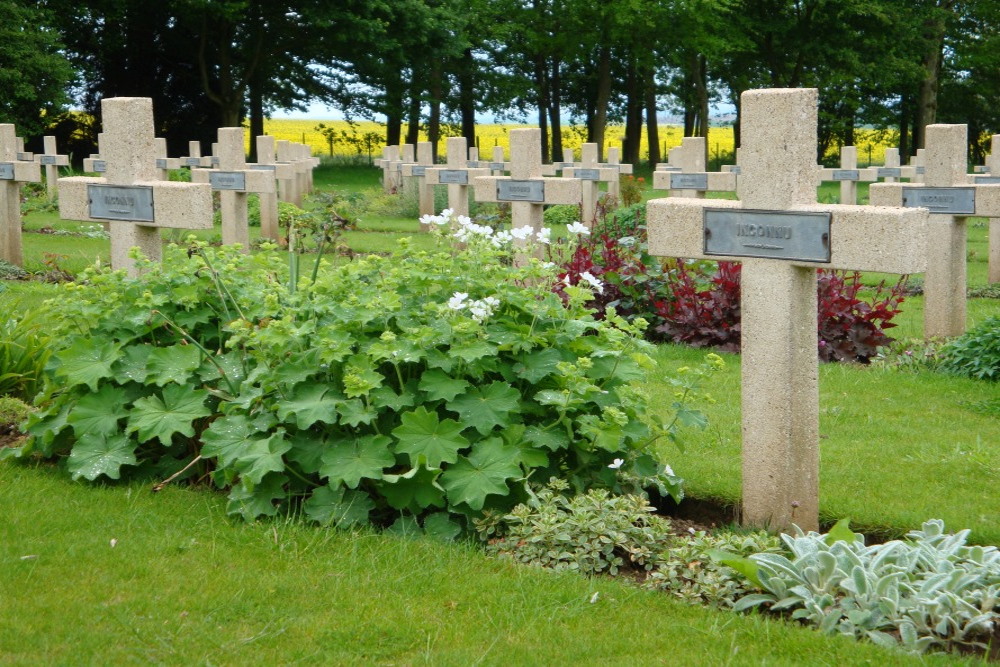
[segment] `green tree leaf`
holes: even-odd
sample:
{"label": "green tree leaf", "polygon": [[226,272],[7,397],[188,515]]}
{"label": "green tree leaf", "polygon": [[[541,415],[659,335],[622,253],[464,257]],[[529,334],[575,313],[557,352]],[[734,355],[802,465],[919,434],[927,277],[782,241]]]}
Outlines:
{"label": "green tree leaf", "polygon": [[450,401],[463,392],[470,386],[466,380],[453,378],[440,370],[430,370],[422,374],[418,388],[427,393],[428,399],[432,401],[441,400]]}
{"label": "green tree leaf", "polygon": [[169,446],[174,432],[189,437],[194,435],[193,421],[199,418],[208,416],[212,413],[204,404],[209,394],[202,390],[194,390],[187,386],[170,384],[162,390],[162,397],[155,395],[136,400],[129,415],[128,433],[137,432],[140,442],[146,442],[157,437],[164,446]]}
{"label": "green tree leaf", "polygon": [[147,362],[148,366],[148,372],[147,381],[152,380],[159,388],[170,383],[185,384],[201,364],[201,352],[195,345],[173,345],[166,347],[156,347],[150,351]]}
{"label": "green tree leaf", "polygon": [[335,489],[330,486],[324,486],[315,490],[303,507],[308,517],[324,526],[334,525],[339,528],[347,528],[353,525],[367,523],[369,518],[369,513],[375,508],[375,504],[366,493],[355,490],[346,490],[339,486]]}
{"label": "green tree leaf", "polygon": [[496,426],[506,426],[508,422],[508,413],[518,407],[520,395],[517,391],[504,382],[497,381],[484,388],[473,387],[454,400],[447,403],[447,408],[459,414],[463,422],[476,428],[481,434],[486,435]]}
{"label": "green tree leaf", "polygon": [[128,402],[127,392],[122,388],[105,383],[98,392],[84,394],[69,413],[67,419],[68,423],[72,425],[74,433],[78,438],[84,435],[110,435],[120,432],[119,421],[128,416],[128,411],[125,406]]}
{"label": "green tree leaf", "polygon": [[58,355],[60,364],[55,372],[65,378],[67,388],[81,384],[85,384],[93,391],[97,392],[99,380],[106,378],[113,377],[112,366],[121,356],[120,347],[111,341],[100,343],[92,339],[79,338],[71,346]]}
{"label": "green tree leaf", "polygon": [[395,455],[389,450],[393,440],[386,436],[374,435],[336,443],[322,456],[322,465],[319,471],[322,476],[328,478],[331,484],[343,483],[352,489],[356,488],[362,479],[370,479],[377,480],[382,478],[383,469],[393,466],[395,462]]}
{"label": "green tree leaf", "polygon": [[287,421],[290,416],[294,416],[294,423],[300,429],[307,429],[317,422],[321,422],[332,425],[337,421],[337,407],[344,398],[330,386],[320,383],[304,383],[296,386],[288,400],[279,401],[277,405],[277,414],[283,421]]}
{"label": "green tree leaf", "polygon": [[136,444],[124,434],[118,433],[110,436],[103,434],[87,434],[79,438],[72,450],[67,462],[67,466],[74,480],[84,477],[91,482],[102,475],[119,480],[121,465],[137,465],[135,454]]}
{"label": "green tree leaf", "polygon": [[440,468],[442,462],[453,463],[457,460],[459,450],[469,445],[469,441],[460,434],[464,427],[453,419],[439,420],[438,415],[429,411],[421,405],[414,411],[402,414],[402,424],[391,432],[400,441],[396,448],[397,453],[404,453],[409,455],[411,465],[416,466],[422,463],[431,468]]}
{"label": "green tree leaf", "polygon": [[521,470],[517,463],[519,456],[518,450],[504,445],[501,439],[494,437],[476,443],[468,457],[463,457],[454,465],[449,467],[441,476],[441,483],[447,493],[448,500],[453,504],[464,503],[474,510],[481,510],[488,495],[507,495],[509,491],[506,480],[521,477]]}

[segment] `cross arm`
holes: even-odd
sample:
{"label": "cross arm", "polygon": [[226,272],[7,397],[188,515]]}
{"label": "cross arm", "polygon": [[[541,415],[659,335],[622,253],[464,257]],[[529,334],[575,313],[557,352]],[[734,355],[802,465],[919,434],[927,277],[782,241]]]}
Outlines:
{"label": "cross arm", "polygon": [[577,172],[582,171],[598,171],[599,175],[598,182],[613,182],[618,180],[619,175],[618,170],[614,168],[600,167],[589,168],[584,166],[578,166],[571,168],[565,168],[562,174],[564,178],[577,178]]}
{"label": "cross arm", "polygon": [[[550,205],[555,204],[579,204],[582,199],[582,189],[581,182],[577,179],[552,178],[525,179],[544,183],[544,202],[531,202],[534,203]],[[517,181],[523,179],[513,179],[509,176],[497,177],[488,176],[474,179],[474,193],[477,201],[493,202],[504,201],[498,199],[498,182],[503,181]]]}
{"label": "cross arm", "polygon": [[41,178],[40,164],[37,162],[28,162],[16,161],[10,164],[13,164],[13,181],[20,182],[39,182]]}
{"label": "cross arm", "polygon": [[243,174],[244,180],[244,188],[218,188],[241,192],[264,193],[272,193],[276,192],[275,183],[275,176],[268,170],[247,169],[245,170],[196,170],[192,172],[192,183],[212,184],[213,174],[216,179],[225,174]]}
{"label": "cross arm", "polygon": [[[697,172],[707,174],[708,187],[705,191],[736,191],[736,174],[731,172]],[[671,174],[680,174],[688,172],[672,171],[657,171],[653,173],[653,188],[659,190],[681,189],[679,188],[671,188]]]}
{"label": "cross arm", "polygon": [[[931,187],[921,183],[877,183],[870,186],[869,195],[871,204],[878,206],[902,206],[904,190],[917,188],[924,189]],[[975,213],[969,215],[991,218],[1000,217],[1000,184],[986,184],[976,185],[970,184],[962,187],[970,187],[975,189]]]}
{"label": "cross arm", "polygon": [[434,185],[442,184],[440,180],[441,172],[456,171],[462,171],[468,173],[468,184],[472,185],[475,179],[481,177],[488,177],[491,170],[483,168],[461,168],[436,167],[428,168],[425,173],[427,184]]}
{"label": "cross arm", "polygon": [[[211,189],[208,185],[165,181],[152,181],[116,186],[121,188],[148,187],[153,189],[153,221],[136,222],[144,226],[191,229],[209,229],[213,226]],[[60,217],[67,220],[103,222],[107,219],[90,217],[89,185],[110,185],[105,178],[81,177],[67,177],[58,180]]]}

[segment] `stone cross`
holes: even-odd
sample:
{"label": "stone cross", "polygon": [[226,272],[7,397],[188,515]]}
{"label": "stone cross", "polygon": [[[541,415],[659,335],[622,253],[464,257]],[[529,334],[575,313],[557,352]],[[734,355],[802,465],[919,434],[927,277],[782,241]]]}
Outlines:
{"label": "stone cross", "polygon": [[607,158],[609,168],[616,168],[619,174],[619,177],[608,183],[608,193],[616,198],[620,197],[620,175],[624,174],[628,175],[633,173],[633,165],[628,163],[622,164],[620,161],[620,151],[619,147],[609,147]]}
{"label": "stone cross", "polygon": [[278,195],[281,200],[301,207],[302,201],[302,192],[300,188],[300,181],[298,174],[300,167],[298,163],[295,149],[290,141],[284,140],[278,140],[276,150],[277,164],[289,165],[289,170],[286,178],[278,177]]}
{"label": "stone cross", "polygon": [[314,169],[320,164],[320,160],[312,155],[312,150],[308,144],[302,143],[294,144],[297,148],[297,156],[300,166],[300,172],[302,180],[302,190],[304,194],[311,194],[314,189]]}
{"label": "stone cross", "polygon": [[44,154],[34,156],[38,163],[45,167],[45,178],[47,194],[49,201],[54,200],[56,193],[56,183],[58,176],[58,166],[69,166],[69,160],[68,155],[58,154],[57,147],[56,137],[48,135],[43,137],[43,142]]}
{"label": "stone cross", "polygon": [[200,167],[209,168],[212,166],[211,156],[202,157],[201,152],[201,148],[200,141],[189,141],[189,155],[181,158],[181,165],[192,169]]}
{"label": "stone cross", "polygon": [[98,154],[92,154],[83,160],[83,171],[89,173],[106,173],[106,160],[102,159],[103,151],[104,133],[98,133],[97,140]]}
{"label": "stone cross", "polygon": [[816,204],[817,89],[768,89],[742,93],[742,164],[747,170],[739,182],[739,201],[668,198],[648,202],[648,234],[650,255],[742,262],[742,345],[743,523],[787,530],[793,522],[805,530],[818,529],[818,401],[817,268],[908,273],[919,272],[925,267],[926,210]]}
{"label": "stone cross", "polygon": [[156,180],[154,123],[151,98],[104,98],[101,104],[106,137],[101,153],[107,161],[106,178],[72,177],[58,179],[60,215],[63,219],[93,222],[111,221],[111,261],[113,269],[124,268],[133,276],[138,273],[135,263],[128,255],[131,247],[138,247],[150,260],[159,261],[163,257],[159,228],[212,229],[212,197],[209,185]]}
{"label": "stone cross", "polygon": [[192,183],[209,183],[213,191],[220,191],[220,208],[222,227],[222,240],[225,245],[241,244],[244,252],[249,252],[250,246],[248,219],[248,193],[276,193],[275,175],[272,171],[248,168],[245,157],[244,129],[236,128],[219,128],[217,150],[219,161],[219,169],[192,170]]}
{"label": "stone cross", "polygon": [[16,137],[15,141],[16,143],[16,151],[15,160],[20,161],[31,162],[35,160],[34,153],[25,151],[25,142],[23,137]]}
{"label": "stone cross", "polygon": [[670,196],[675,197],[704,199],[708,191],[737,191],[737,175],[732,172],[706,172],[705,148],[707,140],[703,137],[685,137],[681,146],[671,150],[671,161],[680,170],[656,170],[653,175],[653,189],[670,190]]}
{"label": "stone cross", "polygon": [[581,223],[592,229],[596,223],[596,209],[599,193],[597,183],[602,182],[612,183],[618,181],[618,169],[602,166],[598,161],[598,143],[584,143],[581,148],[581,162],[579,167],[568,167],[563,169],[563,176],[567,178],[577,178],[581,180]]}
{"label": "stone cross", "polygon": [[431,142],[418,142],[416,146],[417,150],[417,159],[416,163],[402,165],[402,174],[404,178],[413,181],[417,190],[419,206],[419,215],[434,215],[434,186],[429,183],[426,177],[426,170],[433,166],[433,146]]}
{"label": "stone cross", "polygon": [[1000,177],[1000,135],[996,134],[991,136],[991,149],[990,153],[985,159],[985,164],[974,167],[973,171],[977,174],[991,174],[996,177]]}
{"label": "stone cross", "polygon": [[210,155],[204,157],[209,160],[211,168],[218,168],[220,164],[219,150],[219,146],[218,142],[211,142],[211,151]]}
{"label": "stone cross", "polygon": [[[985,164],[981,169],[980,173],[989,175],[974,175],[971,180],[975,184],[1000,184],[1000,134],[992,135],[991,142],[991,151],[985,160]],[[988,236],[989,240],[988,279],[989,284],[1000,282],[1000,219],[992,218],[989,221],[989,229]]]}
{"label": "stone cross", "polygon": [[572,168],[581,166],[575,160],[575,154],[573,149],[566,147],[563,151],[563,161],[550,164],[542,164],[542,176],[553,176]]}
{"label": "stone cross", "polygon": [[[489,176],[476,178],[473,184],[476,201],[505,202],[511,203],[512,225],[515,229],[528,226],[536,233],[542,228],[545,204],[578,204],[582,195],[580,179],[556,178],[541,178],[542,165],[540,144],[541,136],[539,128],[511,129],[510,136],[510,147],[511,153],[510,176]],[[515,241],[515,262],[523,265],[528,259],[524,249],[525,241]],[[544,253],[539,246],[535,252],[535,257],[542,258]]]}
{"label": "stone cross", "polygon": [[455,215],[469,216],[469,186],[477,177],[489,175],[489,170],[484,168],[472,168],[468,166],[469,161],[465,159],[467,142],[465,137],[449,137],[446,144],[447,154],[447,165],[443,168],[436,167],[426,169],[426,175],[427,183],[431,186],[442,184],[448,184],[448,206]]}
{"label": "stone cross", "polygon": [[855,146],[843,146],[841,150],[841,161],[839,169],[821,168],[821,179],[825,181],[840,181],[840,204],[857,204],[857,182],[878,182],[877,169],[869,168],[861,170],[857,169],[857,151]]}
{"label": "stone cross", "polygon": [[504,151],[502,146],[495,146],[492,150],[492,159],[488,166],[491,171],[491,175],[502,175],[506,171],[510,171],[510,163],[504,161]]}
{"label": "stone cross", "polygon": [[869,191],[871,205],[925,207],[931,212],[928,228],[927,261],[924,289],[924,336],[929,337],[962,335],[966,328],[966,285],[967,239],[966,218],[973,215],[994,218],[1000,217],[1000,185],[969,185],[967,173],[967,126],[935,124],[926,127],[926,183],[911,183],[873,184]]}
{"label": "stone cross", "polygon": [[926,167],[925,156],[925,149],[921,148],[916,150],[916,154],[911,157],[909,166],[901,168],[903,178],[904,177],[908,178],[913,183],[923,183],[925,179],[924,176]]}
{"label": "stone cross", "polygon": [[395,173],[396,182],[398,183],[397,193],[408,192],[412,191],[412,179],[403,179],[403,166],[409,164],[415,164],[415,146],[412,144],[401,144],[398,159],[392,164],[392,169]]}
{"label": "stone cross", "polygon": [[167,143],[165,138],[156,138],[155,143],[155,164],[158,175],[158,180],[169,180],[169,171],[173,169],[177,169],[181,168],[181,160],[178,158],[168,158],[168,152]]}
{"label": "stone cross", "polygon": [[[258,170],[272,175],[275,181],[280,182],[294,178],[294,172],[290,164],[276,164],[276,144],[273,136],[262,135],[255,138],[258,162],[246,165],[251,169]],[[277,183],[275,190],[270,192],[262,192],[258,194],[260,213],[261,237],[275,241],[279,241],[280,237],[277,188]]]}
{"label": "stone cross", "polygon": [[900,163],[899,148],[888,148],[885,150],[884,167],[876,169],[876,175],[887,183],[895,183],[902,174]]}
{"label": "stone cross", "polygon": [[735,148],[734,152],[735,154],[735,165],[722,165],[720,171],[728,173],[735,173],[738,177],[741,173],[740,160],[740,148]]}
{"label": "stone cross", "polygon": [[0,124],[0,259],[18,266],[23,266],[20,190],[21,184],[27,182],[41,182],[40,163],[17,161],[17,146],[15,125],[11,124]]}
{"label": "stone cross", "polygon": [[382,169],[383,175],[382,180],[383,192],[386,194],[393,194],[398,186],[394,171],[392,169],[395,162],[399,160],[399,146],[386,146],[383,150],[383,158],[375,163]]}

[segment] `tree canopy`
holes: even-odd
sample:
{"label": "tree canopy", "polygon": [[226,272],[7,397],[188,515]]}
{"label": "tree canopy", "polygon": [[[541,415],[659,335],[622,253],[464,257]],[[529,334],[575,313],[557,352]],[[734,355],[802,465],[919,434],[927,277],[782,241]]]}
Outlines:
{"label": "tree canopy", "polygon": [[[974,158],[991,132],[1000,131],[1000,50],[1000,0],[515,0],[181,0],[153,4],[142,0],[0,0],[0,120],[15,121],[26,134],[38,134],[71,99],[96,116],[104,96],[133,95],[153,97],[159,132],[179,151],[188,139],[211,140],[217,127],[249,122],[252,132],[260,134],[266,114],[319,100],[338,107],[351,117],[384,119],[388,143],[411,142],[423,126],[433,141],[458,132],[474,141],[477,112],[536,122],[544,129],[544,156],[560,160],[565,117],[585,127],[588,140],[601,143],[608,123],[625,123],[624,159],[658,161],[657,111],[680,115],[687,135],[707,135],[709,109],[715,102],[735,105],[738,132],[740,94],[751,88],[814,86],[821,89],[820,149],[853,142],[854,128],[865,124],[895,132],[904,155],[923,145],[924,127],[933,122],[968,122]],[[646,131],[651,154],[639,156],[641,132]]]}

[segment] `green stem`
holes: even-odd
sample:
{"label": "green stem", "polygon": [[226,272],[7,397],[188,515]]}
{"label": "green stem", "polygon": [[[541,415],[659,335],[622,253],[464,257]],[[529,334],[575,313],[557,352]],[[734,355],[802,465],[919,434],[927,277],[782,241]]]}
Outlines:
{"label": "green stem", "polygon": [[212,354],[194,338],[178,325],[161,312],[153,309],[152,313],[158,315],[166,321],[169,325],[175,329],[186,339],[198,348],[215,367],[226,382],[230,390],[230,393],[234,396],[238,395],[238,390],[221,365],[217,362]]}

